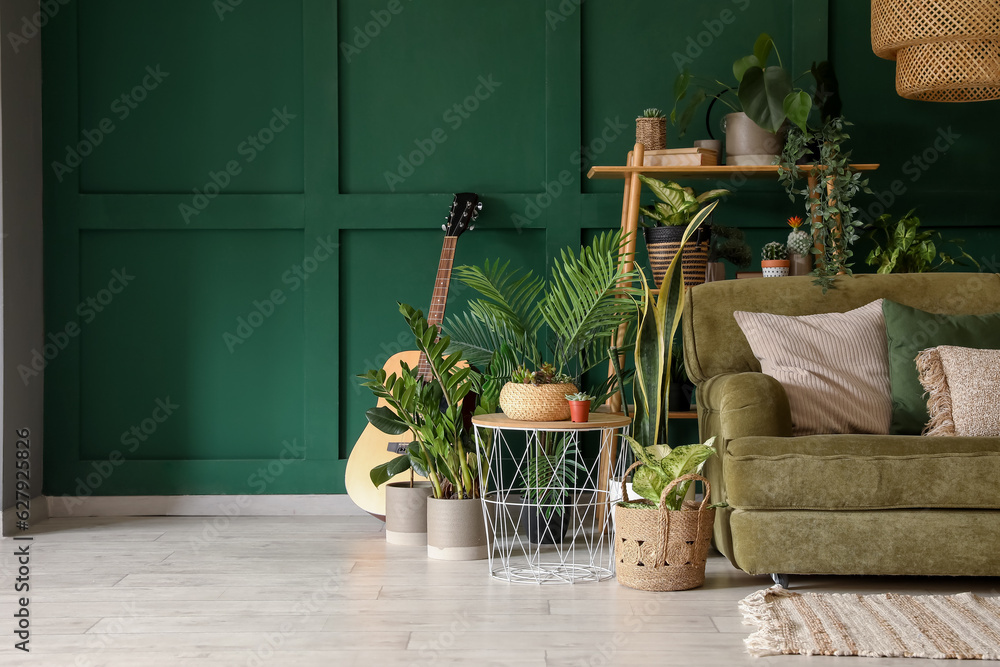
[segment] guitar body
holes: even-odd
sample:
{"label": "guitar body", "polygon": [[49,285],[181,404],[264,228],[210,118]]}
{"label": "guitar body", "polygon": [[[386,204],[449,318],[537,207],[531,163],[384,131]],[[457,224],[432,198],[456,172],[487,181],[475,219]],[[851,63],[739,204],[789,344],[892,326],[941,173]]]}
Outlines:
{"label": "guitar body", "polygon": [[[345,485],[351,500],[363,510],[382,520],[385,518],[385,484],[376,488],[371,481],[370,471],[376,466],[387,462],[399,455],[398,448],[392,445],[400,442],[404,447],[412,441],[412,435],[409,431],[399,435],[387,435],[368,423],[354,446],[349,457],[345,473]],[[412,368],[417,367],[420,355],[419,351],[405,351],[396,354],[387,360],[383,367],[386,374],[401,373],[401,363],[405,363]],[[389,482],[408,481],[411,473],[407,471],[392,478]],[[379,399],[376,406],[383,407],[387,405],[384,399]],[[426,478],[414,474],[414,479],[422,481]]]}

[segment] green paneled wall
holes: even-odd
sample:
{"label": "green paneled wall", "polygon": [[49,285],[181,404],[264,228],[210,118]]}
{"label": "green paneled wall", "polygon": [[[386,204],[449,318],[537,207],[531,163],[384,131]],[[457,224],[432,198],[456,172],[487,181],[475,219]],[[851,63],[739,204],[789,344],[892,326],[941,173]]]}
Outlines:
{"label": "green paneled wall", "polygon": [[[458,262],[503,256],[539,272],[558,249],[619,222],[620,182],[590,183],[580,175],[591,164],[621,164],[634,139],[632,117],[645,106],[670,107],[670,85],[682,60],[707,77],[729,79],[732,60],[746,52],[757,32],[769,30],[796,71],[829,54],[842,77],[845,110],[856,124],[856,157],[885,165],[871,181],[878,190],[906,189],[896,212],[918,204],[928,223],[953,227],[987,260],[1000,246],[988,204],[985,163],[998,143],[990,127],[997,105],[931,105],[900,100],[893,91],[892,64],[874,58],[868,44],[868,4],[854,0],[675,0],[514,0],[502,2],[367,0],[237,3],[73,0],[50,21],[44,31],[46,302],[47,330],[62,342],[46,368],[46,492],[52,494],[309,493],[342,492],[345,459],[364,425],[363,411],[373,403],[353,377],[406,342],[396,300],[426,305],[441,241],[440,224],[455,191],[477,190],[486,202],[480,225],[459,242]],[[754,247],[784,235],[783,218],[800,211],[771,182],[742,183],[716,216],[719,223],[744,226]],[[707,136],[699,121],[682,141],[671,131],[674,146]],[[115,270],[135,279],[109,289]],[[695,436],[691,428],[675,430],[679,442]],[[453,310],[469,296],[455,290]],[[915,170],[914,156],[934,162]],[[948,137],[947,151],[929,152]]]}

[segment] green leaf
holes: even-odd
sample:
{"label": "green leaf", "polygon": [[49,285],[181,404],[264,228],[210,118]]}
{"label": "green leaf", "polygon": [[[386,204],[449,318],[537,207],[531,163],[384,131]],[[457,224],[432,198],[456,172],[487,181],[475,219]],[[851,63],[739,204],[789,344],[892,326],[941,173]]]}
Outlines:
{"label": "green leaf", "polygon": [[408,426],[391,410],[386,406],[372,408],[366,411],[366,416],[369,422],[381,432],[391,435],[398,435],[404,433],[409,430]]}
{"label": "green leaf", "polygon": [[723,189],[714,189],[702,193],[696,197],[696,201],[700,204],[720,198],[731,194],[729,190]]}
{"label": "green leaf", "polygon": [[658,467],[646,465],[636,469],[633,475],[632,488],[635,493],[646,499],[659,504],[661,492],[670,481]]}
{"label": "green leaf", "polygon": [[759,66],[762,68],[766,67],[769,56],[774,47],[774,42],[770,35],[766,33],[761,33],[756,40],[753,49],[754,55],[759,62]]}
{"label": "green leaf", "polygon": [[745,73],[749,68],[754,67],[762,68],[764,65],[756,55],[749,55],[736,60],[733,65],[733,72],[737,82],[741,82]]}
{"label": "green leaf", "polygon": [[643,183],[663,202],[668,205],[671,209],[676,210],[684,204],[685,200],[685,194],[682,188],[674,182],[665,182],[639,174],[639,179]]}
{"label": "green leaf", "polygon": [[374,467],[370,472],[370,478],[373,484],[378,487],[390,480],[393,477],[411,468],[409,455],[400,455],[383,464]]}
{"label": "green leaf", "polygon": [[[687,129],[691,122],[699,106],[707,97],[706,92],[702,89],[698,89],[692,96],[687,106],[676,123],[678,130],[679,137],[683,137],[686,133]],[[673,123],[676,114],[672,112],[671,117]]]}
{"label": "green leaf", "polygon": [[783,110],[786,117],[805,132],[807,129],[807,120],[812,107],[812,99],[809,94],[803,91],[790,93],[784,100],[783,105]]}
{"label": "green leaf", "polygon": [[782,67],[769,67],[763,70],[759,67],[751,67],[745,73],[739,87],[738,96],[744,111],[758,126],[773,133],[778,131],[785,119],[784,100],[792,91],[792,84],[789,74]]}

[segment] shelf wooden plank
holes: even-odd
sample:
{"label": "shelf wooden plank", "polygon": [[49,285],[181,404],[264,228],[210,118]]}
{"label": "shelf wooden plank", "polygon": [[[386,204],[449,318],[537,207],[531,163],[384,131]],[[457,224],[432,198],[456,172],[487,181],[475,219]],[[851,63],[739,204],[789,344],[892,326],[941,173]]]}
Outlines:
{"label": "shelf wooden plank", "polygon": [[[668,176],[677,179],[698,179],[723,178],[739,174],[749,179],[775,178],[778,174],[778,165],[731,166],[727,165],[715,165],[713,166],[681,166],[661,167],[645,166],[640,167],[622,166],[593,166],[588,173],[588,179],[622,179],[635,172],[654,177]],[[878,168],[880,164],[854,164],[850,167],[856,171],[872,171]],[[813,169],[813,165],[802,165],[801,169],[807,172]]]}
{"label": "shelf wooden plank", "polygon": [[697,419],[698,416],[696,411],[672,411],[668,413],[668,419]]}

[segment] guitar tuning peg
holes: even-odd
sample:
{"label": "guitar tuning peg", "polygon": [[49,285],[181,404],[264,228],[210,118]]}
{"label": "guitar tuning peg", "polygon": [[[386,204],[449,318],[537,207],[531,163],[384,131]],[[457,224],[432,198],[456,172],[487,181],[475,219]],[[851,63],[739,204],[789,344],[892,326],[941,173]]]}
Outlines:
{"label": "guitar tuning peg", "polygon": [[473,224],[469,226],[469,231],[473,231],[475,228],[475,224]]}
{"label": "guitar tuning peg", "polygon": [[447,226],[446,224],[442,224],[441,227],[442,231],[447,231]]}
{"label": "guitar tuning peg", "polygon": [[476,208],[477,211],[481,211],[483,207],[483,203],[481,201],[477,203]]}

